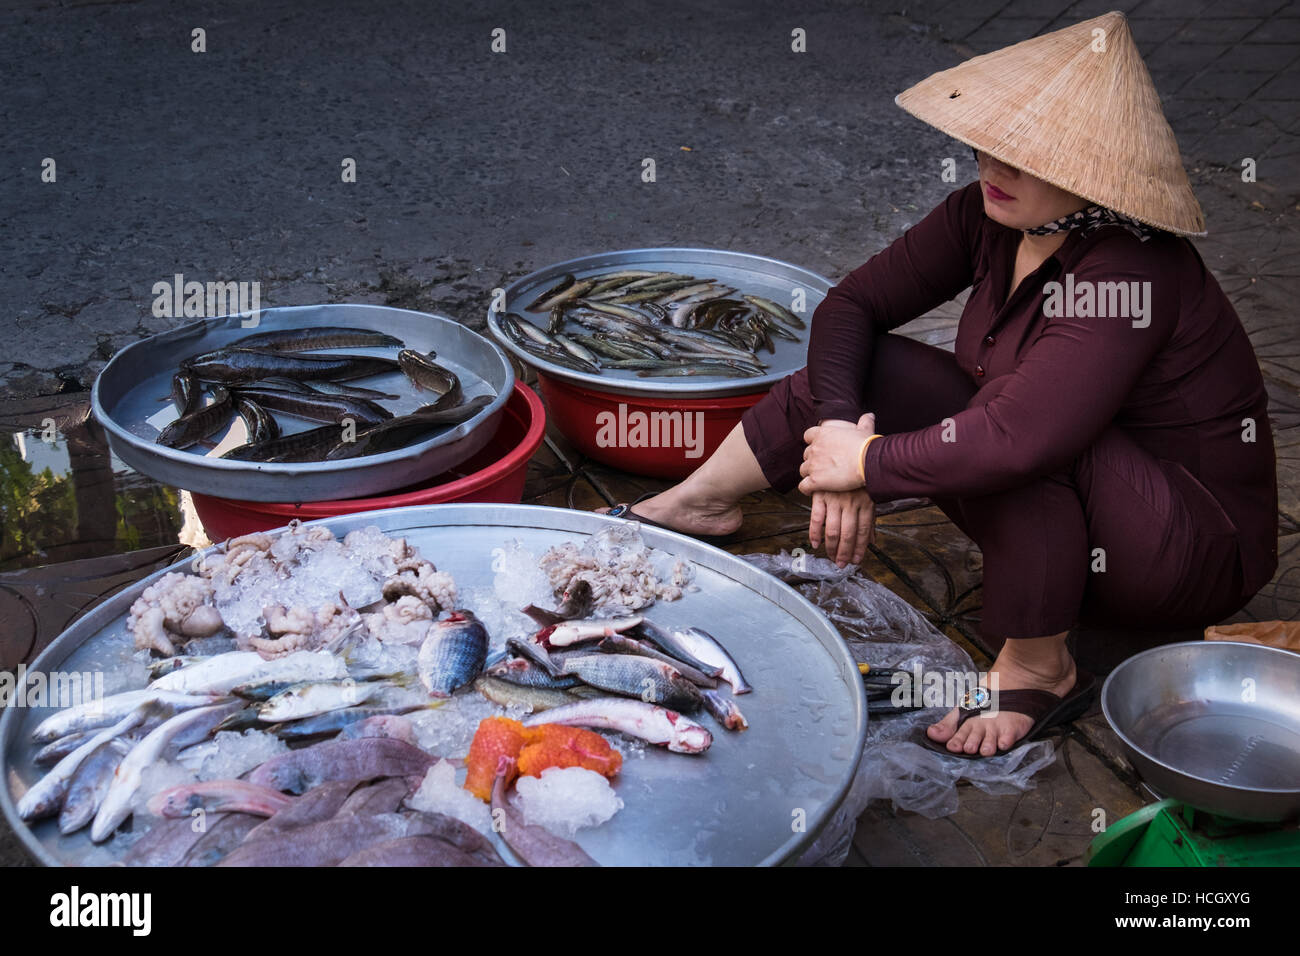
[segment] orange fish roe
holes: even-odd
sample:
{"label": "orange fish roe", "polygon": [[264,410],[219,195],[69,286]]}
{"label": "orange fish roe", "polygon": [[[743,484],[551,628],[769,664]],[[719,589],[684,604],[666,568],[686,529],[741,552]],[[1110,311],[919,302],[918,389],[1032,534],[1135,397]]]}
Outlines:
{"label": "orange fish roe", "polygon": [[[533,732],[517,721],[502,717],[495,716],[483,719],[477,729],[466,761],[467,773],[464,788],[486,802],[490,799],[500,757],[504,755],[516,758]],[[513,780],[518,771],[510,773],[507,785]]]}
{"label": "orange fish roe", "polygon": [[622,763],[622,755],[611,747],[603,736],[587,729],[553,724],[544,724],[524,731],[530,735],[518,758],[519,773],[531,776],[539,776],[543,770],[552,767],[581,767],[611,777],[618,773]]}

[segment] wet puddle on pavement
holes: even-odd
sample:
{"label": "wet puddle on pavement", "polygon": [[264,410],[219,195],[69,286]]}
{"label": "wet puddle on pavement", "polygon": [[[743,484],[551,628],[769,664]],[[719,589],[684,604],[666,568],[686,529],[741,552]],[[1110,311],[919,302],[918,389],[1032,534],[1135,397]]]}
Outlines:
{"label": "wet puddle on pavement", "polygon": [[0,572],[177,543],[183,523],[178,491],[135,472],[111,454],[102,429],[89,415],[89,392],[22,401],[0,402]]}

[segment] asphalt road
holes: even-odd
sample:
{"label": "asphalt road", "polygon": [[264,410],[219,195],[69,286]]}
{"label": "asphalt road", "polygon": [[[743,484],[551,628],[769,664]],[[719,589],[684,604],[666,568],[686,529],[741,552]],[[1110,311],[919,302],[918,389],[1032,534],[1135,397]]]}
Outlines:
{"label": "asphalt road", "polygon": [[[906,115],[892,100],[906,85],[960,59],[927,26],[888,11],[897,3],[742,1],[698,5],[674,0],[604,4],[395,2],[382,5],[238,0],[187,13],[164,1],[65,8],[11,2],[0,18],[0,73],[8,79],[0,105],[0,286],[7,309],[0,361],[0,397],[46,393],[60,388],[55,372],[86,385],[108,357],[131,341],[184,321],[153,315],[153,284],[173,278],[261,282],[262,306],[367,300],[441,312],[481,327],[491,289],[549,263],[606,249],[664,245],[714,246],[774,256],[838,278],[903,231],[954,186],[941,180],[941,160],[954,154],[963,181],[975,173],[965,150]],[[206,53],[192,51],[194,28],[204,29]],[[343,182],[342,163],[355,159],[355,182]],[[793,52],[795,29],[804,30],[806,52]],[[505,52],[491,49],[497,28],[504,30]],[[55,182],[44,182],[45,159],[54,159]],[[654,159],[654,182],[644,182],[645,159]]]}

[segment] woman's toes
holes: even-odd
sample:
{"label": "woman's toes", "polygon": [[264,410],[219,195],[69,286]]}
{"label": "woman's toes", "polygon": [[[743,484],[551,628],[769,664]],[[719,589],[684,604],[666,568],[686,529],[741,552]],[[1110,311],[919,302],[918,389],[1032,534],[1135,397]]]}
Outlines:
{"label": "woman's toes", "polygon": [[958,711],[954,708],[941,720],[927,728],[927,733],[930,739],[941,743],[950,739],[955,734],[958,716]]}

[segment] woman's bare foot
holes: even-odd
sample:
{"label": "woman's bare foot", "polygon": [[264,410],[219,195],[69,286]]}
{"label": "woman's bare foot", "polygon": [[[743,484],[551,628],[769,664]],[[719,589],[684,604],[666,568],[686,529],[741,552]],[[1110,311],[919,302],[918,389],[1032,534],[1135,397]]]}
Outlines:
{"label": "woman's bare foot", "polygon": [[736,424],[711,457],[682,482],[653,497],[637,504],[629,517],[641,516],[675,530],[689,534],[715,536],[728,535],[738,530],[743,522],[743,514],[738,502],[746,495],[770,486],[744,436],[742,425]]}
{"label": "woman's bare foot", "polygon": [[[740,528],[743,522],[743,512],[736,501],[696,496],[684,482],[639,503],[625,517],[632,519],[643,517],[677,531],[689,534],[715,536],[731,534]],[[597,509],[604,514],[611,509]]]}
{"label": "woman's bare foot", "polygon": [[[990,675],[997,674],[997,692],[1019,689],[1041,689],[1060,696],[1068,694],[1076,683],[1077,668],[1065,645],[1066,631],[1050,637],[1007,640],[990,671]],[[1013,748],[1032,728],[1033,720],[1027,715],[1004,711],[968,719],[958,728],[959,710],[953,709],[942,720],[927,729],[928,737],[937,743],[945,743],[950,752],[989,756]]]}

